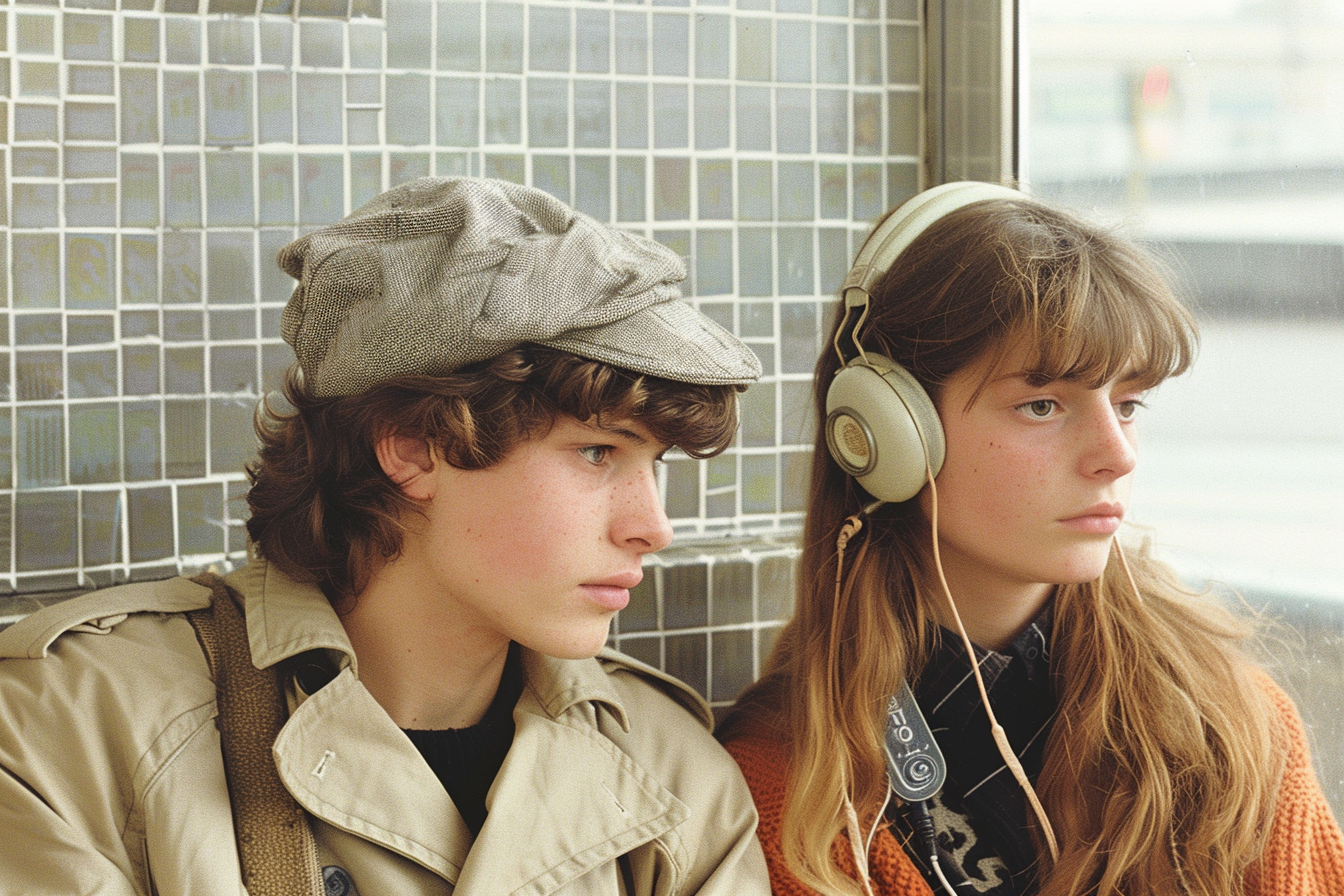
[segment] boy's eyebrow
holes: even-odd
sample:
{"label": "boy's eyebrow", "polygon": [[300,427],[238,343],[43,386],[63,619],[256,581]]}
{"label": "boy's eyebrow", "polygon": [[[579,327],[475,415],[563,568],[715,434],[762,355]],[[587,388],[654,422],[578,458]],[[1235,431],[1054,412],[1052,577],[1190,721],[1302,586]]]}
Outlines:
{"label": "boy's eyebrow", "polygon": [[595,422],[581,422],[581,425],[593,431],[622,437],[640,445],[646,444],[648,440],[637,432],[620,426],[610,426]]}

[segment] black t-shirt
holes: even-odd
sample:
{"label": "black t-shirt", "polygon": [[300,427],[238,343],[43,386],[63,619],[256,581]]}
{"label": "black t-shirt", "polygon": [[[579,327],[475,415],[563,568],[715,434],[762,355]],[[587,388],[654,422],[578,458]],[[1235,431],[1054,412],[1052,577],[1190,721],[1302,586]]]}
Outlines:
{"label": "black t-shirt", "polygon": [[511,746],[515,730],[512,713],[523,688],[524,681],[517,644],[511,644],[498,690],[481,721],[467,728],[432,730],[403,729],[444,786],[473,834],[479,834],[487,814],[485,798]]}
{"label": "black t-shirt", "polygon": [[[913,690],[947,762],[947,779],[941,791],[928,804],[935,823],[941,868],[958,893],[988,894],[992,896],[1027,896],[1038,891],[1036,853],[1027,829],[1032,817],[1027,798],[997,751],[961,637],[943,629],[938,647]],[[980,669],[996,715],[1033,785],[1039,777],[1045,745],[1057,707],[1049,676],[1049,635],[1053,608],[1049,605],[1002,653],[976,648]],[[896,833],[936,894],[944,893],[901,806],[890,812]]]}

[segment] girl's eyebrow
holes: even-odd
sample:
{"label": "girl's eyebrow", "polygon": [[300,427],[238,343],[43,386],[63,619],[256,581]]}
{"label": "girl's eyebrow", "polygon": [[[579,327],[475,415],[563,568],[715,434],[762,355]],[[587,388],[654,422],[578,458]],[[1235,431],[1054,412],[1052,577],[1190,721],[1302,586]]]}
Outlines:
{"label": "girl's eyebrow", "polygon": [[[1036,388],[1042,387],[1054,382],[1080,382],[1083,378],[1076,374],[1065,373],[1061,376],[1053,376],[1038,370],[1022,369],[1014,372],[1006,372],[997,376],[993,376],[986,380],[986,385],[1015,380],[1021,380],[1031,387]],[[1131,383],[1143,379],[1141,372],[1133,367],[1127,367],[1110,381],[1122,385]]]}
{"label": "girl's eyebrow", "polygon": [[1022,369],[1003,373],[989,377],[985,381],[986,386],[1017,380],[1021,380],[1033,388],[1042,386],[1059,379],[1036,371]]}
{"label": "girl's eyebrow", "polygon": [[1115,382],[1122,385],[1131,383],[1142,380],[1143,376],[1138,369],[1131,367],[1125,369],[1115,378]]}
{"label": "girl's eyebrow", "polygon": [[1068,376],[1060,377],[1056,377],[1050,376],[1038,371],[1023,371],[1018,376],[1030,386],[1034,388],[1042,387],[1061,379],[1067,381],[1074,378]]}

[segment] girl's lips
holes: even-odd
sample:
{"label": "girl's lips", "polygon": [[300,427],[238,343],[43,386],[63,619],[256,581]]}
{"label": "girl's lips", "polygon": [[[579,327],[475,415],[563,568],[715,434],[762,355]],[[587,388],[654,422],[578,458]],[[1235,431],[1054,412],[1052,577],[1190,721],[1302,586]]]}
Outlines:
{"label": "girl's lips", "polygon": [[1060,521],[1072,530],[1088,534],[1113,535],[1120,527],[1122,520],[1122,516],[1109,514],[1087,514]]}
{"label": "girl's lips", "polygon": [[1064,525],[1073,530],[1089,534],[1113,535],[1119,528],[1124,516],[1124,506],[1118,503],[1101,502],[1072,517],[1061,520]]}

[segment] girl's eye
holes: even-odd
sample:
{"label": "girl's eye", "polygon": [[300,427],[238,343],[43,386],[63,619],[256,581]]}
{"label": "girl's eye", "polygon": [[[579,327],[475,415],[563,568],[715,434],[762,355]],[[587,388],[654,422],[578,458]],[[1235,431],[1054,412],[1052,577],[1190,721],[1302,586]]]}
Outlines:
{"label": "girl's eye", "polygon": [[1144,407],[1144,403],[1136,399],[1131,399],[1116,403],[1117,413],[1120,419],[1126,421],[1133,419],[1139,408]]}
{"label": "girl's eye", "polygon": [[607,457],[611,450],[611,446],[601,445],[580,447],[579,452],[586,460],[595,465],[601,464]]}
{"label": "girl's eye", "polygon": [[1050,417],[1056,409],[1056,401],[1045,399],[1041,399],[1019,406],[1031,417],[1039,419],[1044,419]]}

